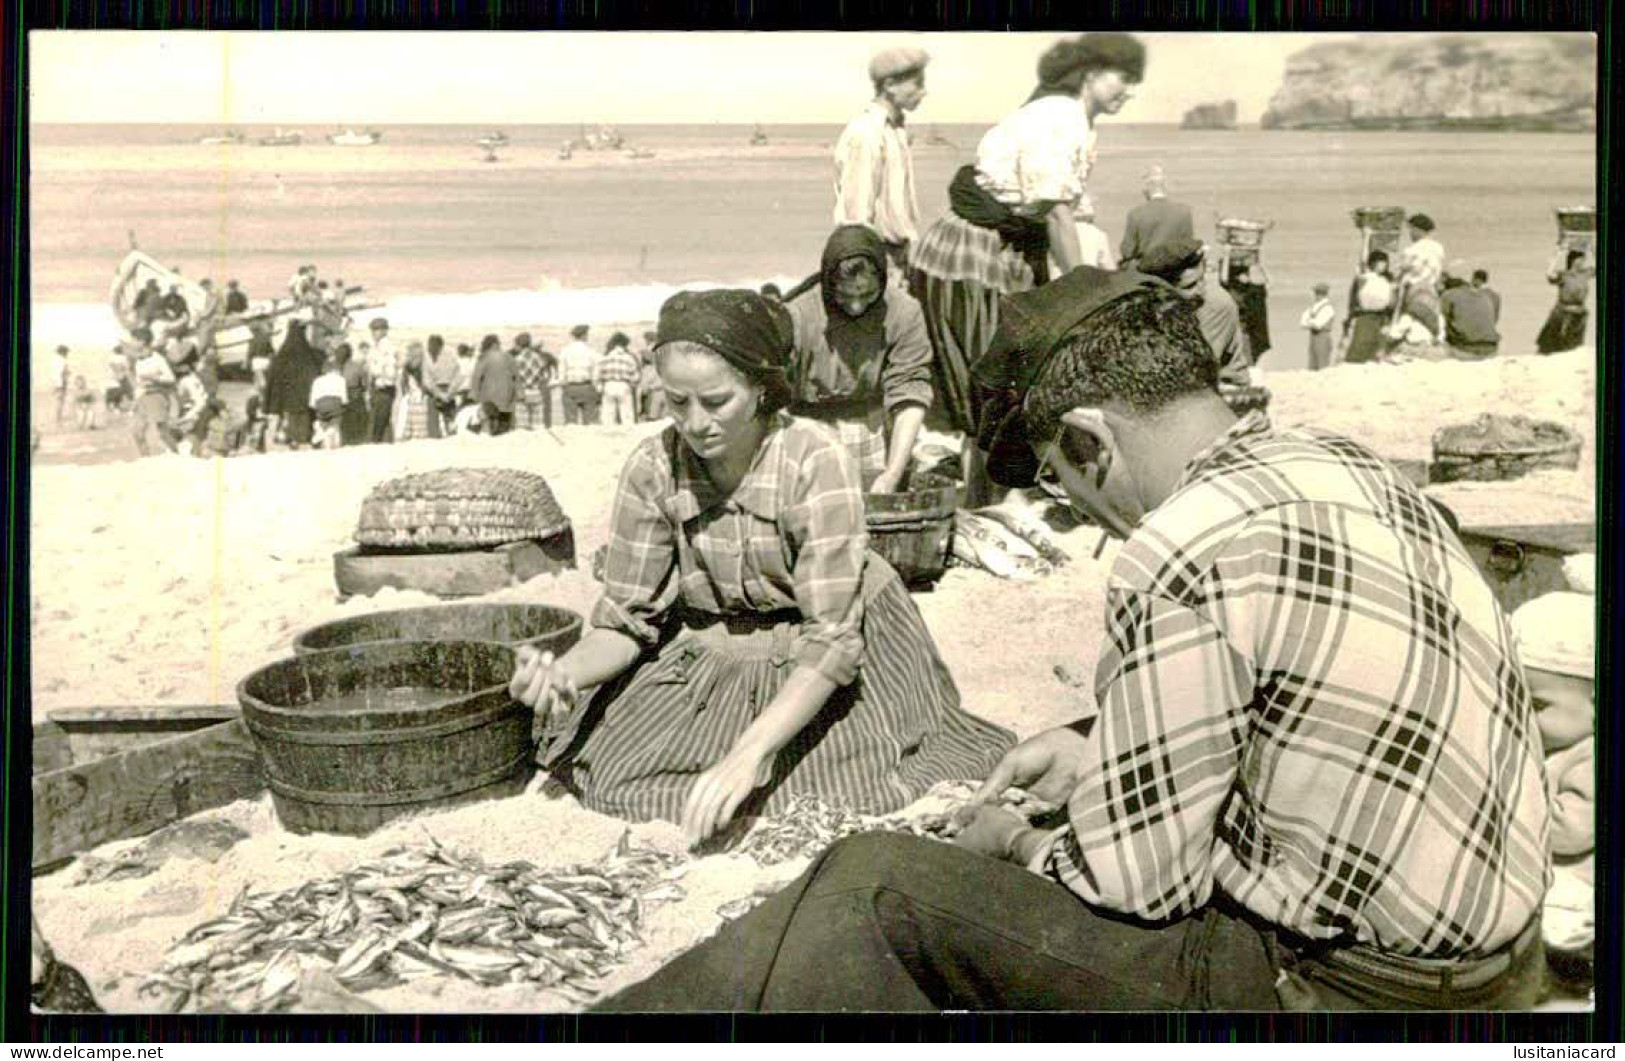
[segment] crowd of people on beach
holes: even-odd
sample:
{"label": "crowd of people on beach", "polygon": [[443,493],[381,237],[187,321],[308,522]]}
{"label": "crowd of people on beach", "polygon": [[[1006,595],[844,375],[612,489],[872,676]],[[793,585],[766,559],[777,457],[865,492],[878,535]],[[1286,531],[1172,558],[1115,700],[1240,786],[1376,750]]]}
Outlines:
{"label": "crowd of people on beach", "polygon": [[[603,1007],[608,1010],[1528,1009],[1544,991],[1547,950],[1590,948],[1589,928],[1557,938],[1542,923],[1561,873],[1588,879],[1590,838],[1581,828],[1593,710],[1593,608],[1572,602],[1511,621],[1461,541],[1452,514],[1355,439],[1273,425],[1265,409],[1232,402],[1254,379],[1262,269],[1200,242],[1157,169],[1112,261],[1087,199],[1100,119],[1119,113],[1146,74],[1146,47],[1128,33],[1089,33],[1046,49],[1029,99],[991,129],[949,186],[949,213],[920,225],[905,120],[925,96],[926,52],[900,47],[873,57],[873,100],[837,142],[833,225],[817,272],[789,291],[687,290],[668,299],[637,350],[622,332],[595,350],[586,324],[555,357],[523,334],[451,350],[438,334],[399,350],[383,317],[357,346],[293,320],[279,349],[261,329],[250,357],[263,433],[300,448],[551,427],[555,392],[566,423],[670,421],[636,446],[617,479],[598,599],[582,640],[560,656],[520,648],[509,692],[556,723],[539,756],[548,773],[594,812],[677,822],[701,846],[747,815],[781,812],[804,795],[871,815],[897,811],[943,780],[984,779],[949,844],[884,832],[837,842],[790,885]],[[1117,540],[1089,716],[1024,740],[968,710],[916,604],[890,563],[869,548],[865,496],[906,485],[918,431],[931,415],[965,437],[960,469],[969,507],[992,512],[1063,564],[1043,516],[1057,505]],[[1417,213],[1395,269],[1376,251],[1351,291],[1345,360],[1494,354],[1500,297],[1481,274],[1448,260],[1429,217]],[[132,371],[138,418],[208,406],[207,358],[177,364],[147,345]],[[1557,269],[1552,344],[1572,338],[1589,276],[1584,256]],[[1313,357],[1330,359],[1336,312],[1324,283],[1303,318]],[[1042,827],[1000,803],[1011,785],[1059,808]]]}

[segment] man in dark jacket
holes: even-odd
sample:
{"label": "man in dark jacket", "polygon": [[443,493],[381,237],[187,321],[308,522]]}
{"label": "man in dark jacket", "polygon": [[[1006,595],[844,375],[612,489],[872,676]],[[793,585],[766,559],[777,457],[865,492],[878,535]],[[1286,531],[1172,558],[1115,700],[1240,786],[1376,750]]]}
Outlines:
{"label": "man in dark jacket", "polygon": [[1119,256],[1119,269],[1137,268],[1139,259],[1153,247],[1176,240],[1194,238],[1194,228],[1190,206],[1168,198],[1165,175],[1160,165],[1154,165],[1147,173],[1144,184],[1145,202],[1132,209],[1128,216]]}
{"label": "man in dark jacket", "polygon": [[515,398],[517,389],[515,360],[511,352],[504,348],[496,335],[487,335],[482,341],[481,350],[470,378],[470,394],[480,407],[486,433],[492,435],[503,435],[513,426]]}
{"label": "man in dark jacket", "polygon": [[1469,284],[1465,279],[1468,269],[1464,263],[1454,262],[1447,267],[1443,280],[1444,291],[1440,298],[1440,306],[1444,321],[1447,346],[1452,357],[1462,360],[1479,360],[1497,354],[1499,339],[1497,325],[1499,313],[1499,301],[1495,293],[1480,284]]}

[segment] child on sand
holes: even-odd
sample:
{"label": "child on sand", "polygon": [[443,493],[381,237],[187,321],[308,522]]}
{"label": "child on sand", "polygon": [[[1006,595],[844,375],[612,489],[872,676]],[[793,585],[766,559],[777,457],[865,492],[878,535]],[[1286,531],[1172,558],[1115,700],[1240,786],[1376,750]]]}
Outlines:
{"label": "child on sand", "polygon": [[1595,598],[1583,593],[1553,592],[1523,604],[1511,619],[1543,746],[1551,806],[1551,848],[1554,880],[1546,898],[1543,925],[1548,950],[1589,962],[1594,935],[1595,755],[1594,724],[1595,635],[1594,622]]}
{"label": "child on sand", "polygon": [[74,380],[72,401],[75,411],[75,423],[80,430],[96,430],[95,413],[96,394],[89,387],[86,378],[82,375],[77,375]]}

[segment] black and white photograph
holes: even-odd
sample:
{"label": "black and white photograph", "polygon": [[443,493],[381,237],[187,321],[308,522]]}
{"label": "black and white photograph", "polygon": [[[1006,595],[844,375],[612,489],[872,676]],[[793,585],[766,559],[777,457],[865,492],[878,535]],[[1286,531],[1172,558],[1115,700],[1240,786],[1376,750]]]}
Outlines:
{"label": "black and white photograph", "polygon": [[30,439],[31,997],[35,1014],[272,1014],[1592,1011],[1595,1006],[1598,37],[1580,32],[353,32],[35,29],[27,34]]}

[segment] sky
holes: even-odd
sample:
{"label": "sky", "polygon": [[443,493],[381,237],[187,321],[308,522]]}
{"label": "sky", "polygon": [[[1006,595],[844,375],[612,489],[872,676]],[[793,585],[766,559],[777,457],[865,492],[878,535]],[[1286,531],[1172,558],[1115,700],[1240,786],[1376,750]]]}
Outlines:
{"label": "sky", "polygon": [[[31,31],[29,39],[31,120],[38,122],[268,123],[333,125],[411,123],[810,123],[845,121],[872,94],[865,70],[874,51],[899,44],[921,46],[931,53],[927,98],[913,120],[926,123],[992,123],[1027,98],[1038,56],[1060,35],[1052,33],[736,33]],[[1278,85],[1288,56],[1333,34],[1141,34],[1148,51],[1147,76],[1119,120],[1169,123],[1198,103],[1235,98],[1243,123],[1258,119]]]}

